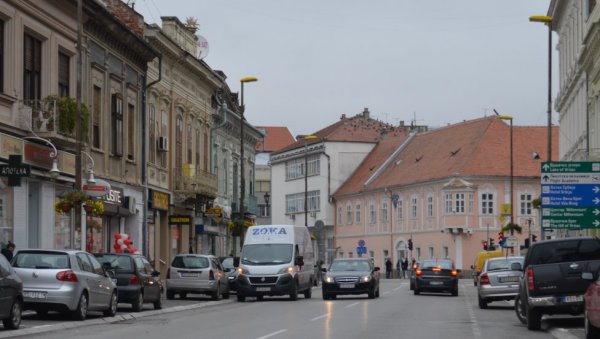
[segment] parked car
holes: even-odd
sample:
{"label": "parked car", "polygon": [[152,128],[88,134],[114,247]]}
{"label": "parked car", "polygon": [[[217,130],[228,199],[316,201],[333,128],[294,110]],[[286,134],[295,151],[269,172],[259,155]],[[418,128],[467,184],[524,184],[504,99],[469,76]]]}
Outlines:
{"label": "parked car", "polygon": [[235,263],[235,261],[233,257],[226,257],[222,259],[222,264],[223,268],[226,273],[228,279],[229,285],[229,291],[231,292],[235,292],[236,290],[237,268],[234,263]]}
{"label": "parked car", "polygon": [[110,276],[92,254],[83,251],[73,250],[58,250],[29,249],[18,251],[12,261],[12,266],[23,282],[24,309],[34,310],[39,314],[46,314],[49,310],[64,312],[70,312],[76,320],[83,320],[87,317],[88,311],[103,311],[105,316],[115,316],[117,309],[117,289]]}
{"label": "parked car", "polygon": [[475,258],[474,263],[471,267],[474,286],[477,286],[479,276],[481,272],[486,261],[491,258],[504,256],[503,252],[500,250],[496,251],[485,251],[479,252]]}
{"label": "parked car", "polygon": [[586,280],[591,281],[584,295],[584,328],[586,339],[600,338],[600,277],[591,273],[585,273],[581,276]]}
{"label": "parked car", "polygon": [[487,308],[488,303],[493,301],[508,300],[514,300],[518,292],[519,279],[522,273],[521,271],[511,269],[512,263],[518,263],[522,266],[524,258],[521,256],[513,256],[509,257],[496,257],[488,259],[485,263],[479,276],[477,289],[478,293],[478,302],[481,309]]}
{"label": "parked car", "polygon": [[3,321],[4,329],[18,329],[21,323],[23,304],[23,285],[22,281],[18,276],[6,258],[2,255],[0,255],[0,319]]}
{"label": "parked car", "polygon": [[114,270],[118,294],[118,302],[123,303],[130,303],[134,312],[142,311],[144,303],[153,303],[154,309],[162,309],[162,303],[161,299],[163,288],[160,278],[160,273],[154,269],[148,260],[142,254],[112,253],[95,253],[94,255],[106,270]]}
{"label": "parked car", "polygon": [[421,261],[415,273],[415,284],[413,292],[417,295],[424,291],[433,292],[449,292],[454,296],[458,296],[458,270],[455,269],[452,261],[448,259],[425,259]]}
{"label": "parked car", "polygon": [[367,258],[338,258],[333,260],[328,269],[323,268],[322,295],[324,300],[331,299],[335,299],[337,295],[352,294],[352,295],[367,294],[372,299],[380,296],[380,291],[379,285],[380,279],[380,268],[374,266],[371,260]]}
{"label": "parked car", "polygon": [[181,299],[186,298],[188,293],[205,294],[210,295],[213,300],[218,300],[222,297],[228,300],[229,296],[229,284],[227,275],[217,257],[211,255],[191,254],[178,254],[173,259],[167,273],[166,284],[166,291],[167,299],[173,299],[177,293]]}

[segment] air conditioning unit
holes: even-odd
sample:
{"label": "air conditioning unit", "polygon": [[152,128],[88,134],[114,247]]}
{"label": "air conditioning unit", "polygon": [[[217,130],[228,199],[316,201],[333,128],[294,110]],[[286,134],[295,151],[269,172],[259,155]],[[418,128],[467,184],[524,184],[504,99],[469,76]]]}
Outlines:
{"label": "air conditioning unit", "polygon": [[136,202],[135,197],[131,196],[126,196],[124,199],[124,205],[128,210],[130,214],[136,214],[137,210],[136,209]]}
{"label": "air conditioning unit", "polygon": [[168,151],[169,148],[168,143],[168,138],[164,136],[159,136],[158,141],[157,139],[158,146],[157,144],[158,151],[164,151],[162,152]]}
{"label": "air conditioning unit", "polygon": [[316,212],[310,212],[310,216],[313,218],[316,218]]}

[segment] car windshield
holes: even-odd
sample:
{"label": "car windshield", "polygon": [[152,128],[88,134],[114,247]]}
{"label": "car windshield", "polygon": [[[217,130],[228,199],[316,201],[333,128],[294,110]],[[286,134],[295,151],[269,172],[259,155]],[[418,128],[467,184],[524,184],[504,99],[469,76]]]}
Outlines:
{"label": "car windshield", "polygon": [[452,269],[452,264],[450,261],[444,260],[423,260],[420,264],[421,269],[422,268],[429,268],[436,267],[444,269]]}
{"label": "car windshield", "polygon": [[42,252],[28,252],[22,251],[17,253],[17,254],[13,260],[13,267],[24,268],[47,269],[61,269],[70,268],[68,253]]}
{"label": "car windshield", "polygon": [[234,258],[228,257],[223,260],[222,264],[225,269],[232,269],[234,268],[233,259]]}
{"label": "car windshield", "polygon": [[531,265],[549,264],[554,263],[570,261],[581,261],[596,260],[600,259],[600,242],[595,239],[583,239],[578,241],[568,240],[536,244],[536,251],[531,251],[531,255],[528,260]]}
{"label": "car windshield", "polygon": [[487,269],[488,271],[505,270],[510,270],[511,265],[514,263],[518,263],[523,264],[523,258],[502,258],[500,259],[492,259],[488,260],[488,264]]}
{"label": "car windshield", "polygon": [[110,264],[110,269],[114,269],[118,271],[127,272],[132,272],[133,268],[132,261],[129,256],[124,256],[105,254],[106,255],[95,256],[102,265],[106,263]]}
{"label": "car windshield", "polygon": [[363,260],[337,260],[332,263],[329,272],[352,271],[370,271],[370,266],[368,262]]}
{"label": "car windshield", "polygon": [[191,256],[176,256],[173,260],[172,266],[176,268],[204,269],[209,267],[209,260],[207,257]]}
{"label": "car windshield", "polygon": [[290,263],[292,258],[292,244],[250,244],[248,245],[244,245],[242,252],[241,263],[253,265],[266,265]]}

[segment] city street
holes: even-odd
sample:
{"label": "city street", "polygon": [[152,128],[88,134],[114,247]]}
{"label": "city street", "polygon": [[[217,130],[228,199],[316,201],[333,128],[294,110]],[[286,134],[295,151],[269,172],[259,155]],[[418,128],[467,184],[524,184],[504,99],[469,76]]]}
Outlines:
{"label": "city street", "polygon": [[[129,305],[123,305],[114,319],[94,315],[84,322],[64,321],[57,315],[51,314],[43,318],[33,314],[25,316],[20,331],[0,331],[0,338],[25,335],[29,338],[142,338],[232,338],[236,337],[261,339],[272,338],[505,338],[583,338],[583,321],[581,317],[556,317],[543,320],[542,331],[532,333],[519,323],[509,302],[492,302],[487,310],[480,310],[477,305],[477,292],[470,279],[462,279],[458,298],[441,294],[423,294],[416,296],[408,289],[408,280],[382,280],[380,299],[369,299],[365,296],[342,296],[334,300],[322,301],[320,288],[314,288],[312,299],[306,300],[301,297],[295,303],[281,297],[265,298],[261,303],[250,297],[245,303],[238,303],[235,298],[215,302],[203,296],[181,300],[164,301],[164,310],[153,311],[149,303],[143,313],[130,313]],[[47,331],[58,326],[59,330]]]}

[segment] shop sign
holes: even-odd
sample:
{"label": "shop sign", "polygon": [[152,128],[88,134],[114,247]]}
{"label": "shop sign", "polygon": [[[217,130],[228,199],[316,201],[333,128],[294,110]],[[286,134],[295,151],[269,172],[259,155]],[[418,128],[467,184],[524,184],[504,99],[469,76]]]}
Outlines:
{"label": "shop sign", "polygon": [[108,195],[111,191],[111,185],[107,182],[101,179],[96,179],[96,183],[92,184],[87,183],[82,186],[82,190],[88,195],[92,197],[103,197]]}
{"label": "shop sign", "polygon": [[170,216],[169,217],[169,224],[174,225],[190,225],[192,221],[192,217],[191,216],[181,215],[172,215]]}
{"label": "shop sign", "polygon": [[101,198],[105,203],[109,203],[117,205],[122,205],[122,199],[124,195],[124,192],[122,188],[117,187],[114,187],[110,188],[107,194],[101,197]]}
{"label": "shop sign", "polygon": [[168,210],[169,206],[169,194],[161,192],[156,191],[152,191],[152,203],[151,208],[161,210]]}
{"label": "shop sign", "polygon": [[223,209],[221,208],[208,208],[204,214],[208,217],[222,217],[223,211]]}
{"label": "shop sign", "polygon": [[9,158],[8,165],[0,165],[0,176],[8,177],[8,185],[12,187],[20,186],[20,178],[30,176],[31,172],[30,165],[26,165],[22,163],[22,159],[21,155],[10,155]]}

